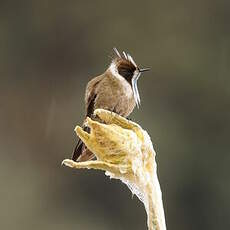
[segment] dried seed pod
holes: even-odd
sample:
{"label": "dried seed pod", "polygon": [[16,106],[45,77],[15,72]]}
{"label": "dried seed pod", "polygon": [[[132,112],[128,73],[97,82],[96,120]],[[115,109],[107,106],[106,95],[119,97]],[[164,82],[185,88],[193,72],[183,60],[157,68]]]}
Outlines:
{"label": "dried seed pod", "polygon": [[97,160],[93,160],[82,162],[77,162],[67,159],[63,161],[64,165],[77,169],[82,168],[106,170],[106,174],[112,178],[119,179],[128,186],[128,187],[144,204],[147,213],[149,230],[165,230],[166,228],[161,192],[159,182],[157,176],[157,167],[155,159],[156,155],[150,138],[147,132],[144,130],[137,124],[109,111],[98,109],[94,113],[104,122],[101,123],[88,118],[86,124],[90,129],[90,133],[85,132],[81,127],[77,126],[75,130],[77,134],[85,144],[89,150],[95,154]]}

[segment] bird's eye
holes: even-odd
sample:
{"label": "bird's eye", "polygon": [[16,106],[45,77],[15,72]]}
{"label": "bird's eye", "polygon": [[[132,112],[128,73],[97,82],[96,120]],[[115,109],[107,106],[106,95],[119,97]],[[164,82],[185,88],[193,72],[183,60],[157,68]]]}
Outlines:
{"label": "bird's eye", "polygon": [[119,74],[128,80],[130,77],[131,79],[133,75],[133,71],[132,70],[127,68],[122,68],[122,67],[118,69]]}

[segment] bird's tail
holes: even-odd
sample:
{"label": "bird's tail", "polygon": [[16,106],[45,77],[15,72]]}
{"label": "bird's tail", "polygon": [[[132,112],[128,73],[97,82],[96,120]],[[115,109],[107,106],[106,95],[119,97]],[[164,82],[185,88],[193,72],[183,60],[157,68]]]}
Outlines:
{"label": "bird's tail", "polygon": [[[93,159],[95,157],[93,153],[88,150],[85,145],[82,141],[83,140],[79,139],[77,144],[73,152],[72,156],[72,160],[75,161],[84,161]],[[89,133],[90,131],[91,130],[87,127],[84,127],[83,130]]]}
{"label": "bird's tail", "polygon": [[84,148],[84,144],[81,139],[79,139],[77,144],[74,150],[72,155],[72,159],[73,161],[77,161],[77,160],[82,153]]}

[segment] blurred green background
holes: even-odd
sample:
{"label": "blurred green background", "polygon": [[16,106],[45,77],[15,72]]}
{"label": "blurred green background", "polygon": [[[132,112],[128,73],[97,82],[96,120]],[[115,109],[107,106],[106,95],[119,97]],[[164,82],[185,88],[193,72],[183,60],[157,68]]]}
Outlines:
{"label": "blurred green background", "polygon": [[15,230],[29,229],[38,230],[84,229],[105,230],[146,229],[146,216],[143,205],[136,197],[132,199],[130,191],[118,181],[105,177],[103,172],[86,170],[76,171],[60,166],[62,159],[70,157],[77,140],[73,131],[76,124],[81,124],[84,116],[84,92],[86,84],[91,78],[103,72],[109,64],[111,51],[114,46],[130,53],[141,67],[151,67],[151,72],[144,74],[139,81],[139,89],[142,101],[141,108],[134,111],[131,118],[149,132],[157,152],[158,173],[162,189],[168,229],[230,229],[229,129],[230,125],[230,0],[190,1],[183,0],[125,1],[60,1],[50,0],[10,1],[0,1],[0,183],[0,229]]}

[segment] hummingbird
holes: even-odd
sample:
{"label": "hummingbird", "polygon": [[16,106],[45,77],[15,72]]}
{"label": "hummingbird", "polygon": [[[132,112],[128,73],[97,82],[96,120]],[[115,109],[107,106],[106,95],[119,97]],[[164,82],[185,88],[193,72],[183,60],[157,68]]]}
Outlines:
{"label": "hummingbird", "polygon": [[[105,109],[118,114],[126,118],[129,116],[136,106],[139,108],[140,104],[140,98],[137,85],[137,81],[142,73],[146,71],[150,70],[150,68],[144,68],[140,69],[135,62],[131,55],[123,51],[121,55],[116,48],[113,48],[114,56],[109,66],[106,71],[102,74],[93,78],[93,79],[88,82],[85,93],[85,118],[89,117],[94,120],[96,120],[93,114],[95,109]],[[80,162],[90,160],[96,156],[92,152],[88,150],[84,143],[79,139],[77,144],[73,152],[72,160]],[[89,128],[83,124],[83,128],[85,132],[90,132]]]}

